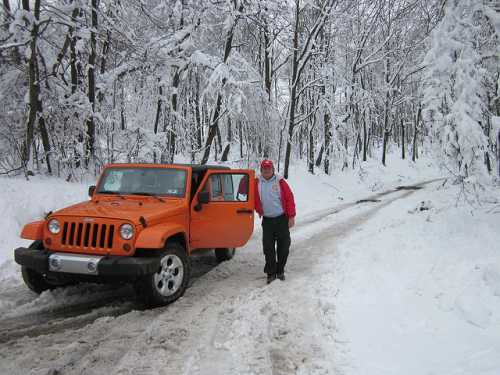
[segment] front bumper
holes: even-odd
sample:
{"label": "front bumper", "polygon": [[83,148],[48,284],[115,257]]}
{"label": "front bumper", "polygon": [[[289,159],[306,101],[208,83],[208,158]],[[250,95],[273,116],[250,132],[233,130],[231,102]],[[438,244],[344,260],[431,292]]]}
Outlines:
{"label": "front bumper", "polygon": [[[40,273],[45,274],[49,272],[102,277],[109,277],[123,279],[131,279],[156,273],[160,266],[160,259],[157,257],[137,257],[115,256],[100,256],[80,254],[60,253],[51,252],[44,250],[31,249],[22,247],[14,250],[16,262],[21,265],[34,270]],[[95,267],[88,267],[89,262],[95,263]],[[57,262],[50,261],[55,258],[59,259]],[[56,262],[58,267],[53,267]]]}

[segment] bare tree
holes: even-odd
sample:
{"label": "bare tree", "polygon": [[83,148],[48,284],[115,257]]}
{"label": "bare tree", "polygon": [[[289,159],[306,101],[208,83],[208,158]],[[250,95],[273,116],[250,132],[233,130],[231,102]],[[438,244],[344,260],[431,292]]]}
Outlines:
{"label": "bare tree", "polygon": [[293,33],[292,61],[290,81],[290,99],[288,123],[288,135],[285,156],[284,173],[284,177],[288,178],[292,142],[292,138],[294,133],[297,98],[297,88],[303,71],[311,57],[314,49],[316,41],[325,23],[329,16],[335,2],[335,0],[326,0],[322,2],[319,8],[319,13],[317,19],[308,33],[302,46],[299,46],[299,40],[300,28],[299,28],[301,13],[300,0],[295,0],[295,7]]}

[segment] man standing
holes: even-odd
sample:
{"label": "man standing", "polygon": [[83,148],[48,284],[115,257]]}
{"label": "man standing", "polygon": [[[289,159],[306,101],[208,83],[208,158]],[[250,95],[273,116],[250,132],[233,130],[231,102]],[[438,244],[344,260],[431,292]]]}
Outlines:
{"label": "man standing", "polygon": [[289,252],[291,241],[289,228],[293,227],[295,223],[295,205],[293,193],[286,181],[282,178],[275,175],[274,166],[272,160],[263,160],[260,167],[261,177],[256,179],[255,209],[262,219],[263,237],[263,250],[265,257],[265,266],[264,271],[267,275],[267,284],[278,278],[283,281],[285,280],[284,270]]}

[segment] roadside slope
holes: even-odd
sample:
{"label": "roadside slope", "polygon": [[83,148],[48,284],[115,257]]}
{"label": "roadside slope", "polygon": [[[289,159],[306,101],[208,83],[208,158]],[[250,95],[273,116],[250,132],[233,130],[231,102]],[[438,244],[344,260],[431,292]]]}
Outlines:
{"label": "roadside slope", "polygon": [[339,291],[336,297],[327,300],[336,307],[336,322],[337,328],[335,357],[337,372],[348,375],[407,374],[498,374],[500,367],[500,234],[498,227],[500,216],[498,192],[493,190],[481,192],[482,203],[465,201],[460,194],[460,186],[442,187],[440,183],[433,188],[424,189],[376,214],[374,218],[338,244],[337,256],[324,259],[325,264],[335,264],[335,278],[331,279]]}

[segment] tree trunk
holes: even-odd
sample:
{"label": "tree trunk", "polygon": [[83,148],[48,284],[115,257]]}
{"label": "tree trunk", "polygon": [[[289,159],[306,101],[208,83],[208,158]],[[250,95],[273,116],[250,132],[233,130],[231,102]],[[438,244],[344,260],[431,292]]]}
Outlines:
{"label": "tree trunk", "polygon": [[[157,134],[158,132],[159,118],[160,118],[161,110],[162,99],[163,93],[162,87],[159,83],[158,90],[159,91],[158,94],[159,94],[157,104],[157,108],[155,117],[154,128],[154,134]],[[158,78],[158,82],[160,83],[160,78]]]}
{"label": "tree trunk", "polygon": [[497,136],[497,148],[496,146],[497,154],[497,162],[498,176],[500,179],[500,131],[499,129]]}
{"label": "tree trunk", "polygon": [[230,144],[228,143],[225,147],[221,157],[221,161],[224,162],[228,160],[228,156],[230,149]]}
{"label": "tree trunk", "polygon": [[266,19],[264,29],[264,40],[265,44],[264,49],[264,82],[266,91],[268,95],[268,100],[271,101],[271,92],[272,80],[271,73],[272,75],[271,68],[271,57],[269,53],[269,49],[271,46],[269,38],[269,31]]}
{"label": "tree trunk", "polygon": [[309,144],[308,163],[308,171],[312,174],[314,174],[314,140],[313,133],[314,127],[311,127],[309,131]]}
{"label": "tree trunk", "polygon": [[218,150],[219,153],[222,153],[222,140],[220,128],[218,125],[216,128],[216,130]]}
{"label": "tree trunk", "polygon": [[196,131],[196,149],[200,149],[202,145],[202,126],[200,109],[199,92],[199,76],[200,75],[196,74],[196,80],[195,101],[195,109]]}
{"label": "tree trunk", "polygon": [[91,21],[90,44],[90,49],[88,71],[88,97],[91,108],[91,113],[86,122],[87,128],[85,158],[85,165],[88,169],[90,159],[95,156],[95,125],[94,121],[95,101],[95,75],[96,53],[96,32],[98,28],[97,12],[98,0],[91,0]]}
{"label": "tree trunk", "polygon": [[[70,61],[71,95],[75,94],[80,83],[80,70],[78,66],[76,48],[76,41],[75,31],[74,27],[70,26],[68,31],[69,39],[70,57]],[[77,143],[83,141],[83,129],[78,128],[78,140],[73,141],[74,155],[74,164],[77,169],[81,166],[81,149]],[[72,23],[76,25],[77,22],[76,18],[79,12],[79,8],[75,8],[72,15]],[[79,116],[76,110],[73,115],[75,119],[71,118],[69,121],[78,120]]]}
{"label": "tree trunk", "polygon": [[389,131],[385,129],[383,135],[383,148],[382,163],[385,167],[386,165],[386,158],[387,144],[389,137],[390,133]]}
{"label": "tree trunk", "polygon": [[293,49],[292,72],[291,80],[290,85],[291,85],[288,131],[288,135],[287,139],[285,157],[284,174],[284,178],[287,179],[288,177],[290,159],[291,151],[291,145],[295,123],[295,110],[297,97],[296,93],[297,84],[298,56],[298,48],[299,26],[299,11],[300,1],[296,0],[295,5],[295,21],[293,43]]}
{"label": "tree trunk", "polygon": [[240,158],[243,158],[243,135],[242,124],[241,120],[238,120],[238,130],[239,134],[240,152]]}
{"label": "tree trunk", "polygon": [[[324,170],[325,174],[330,175],[330,164],[329,166],[330,158],[331,143],[332,133],[332,125],[331,121],[330,114],[326,107],[324,110],[324,141],[325,139],[324,146],[325,157],[324,159]],[[322,151],[319,152],[322,153]]]}
{"label": "tree trunk", "polygon": [[172,86],[173,90],[171,101],[171,108],[172,112],[170,124],[169,138],[168,142],[169,146],[168,161],[169,163],[173,163],[176,149],[176,126],[178,114],[177,115],[178,107],[178,89],[180,81],[180,70],[177,66],[174,73]]}
{"label": "tree trunk", "polygon": [[278,151],[278,164],[277,169],[279,173],[280,170],[280,165],[282,153],[283,138],[283,134],[284,128],[283,128],[281,129],[280,130],[279,144]]}
{"label": "tree trunk", "polygon": [[[74,34],[74,29],[71,27],[69,31],[70,35],[70,65],[71,87],[71,93],[74,94],[77,89],[79,80],[78,77],[77,61],[76,48],[76,37]],[[72,18],[72,21],[76,23],[76,18]]]}
{"label": "tree trunk", "polygon": [[491,174],[492,169],[491,164],[489,153],[487,150],[484,155],[485,163],[488,173],[489,174]]}
{"label": "tree trunk", "polygon": [[[31,51],[31,55],[28,62],[29,105],[29,109],[26,124],[26,138],[24,143],[23,162],[24,166],[28,164],[31,156],[31,147],[33,143],[34,131],[34,126],[37,115],[37,110],[38,106],[37,103],[39,95],[39,90],[38,81],[36,75],[36,35],[32,29]],[[33,29],[37,28],[37,24],[33,25]],[[24,8],[24,10],[30,11],[28,6],[28,9]]]}
{"label": "tree trunk", "polygon": [[418,137],[418,128],[420,120],[421,112],[421,106],[419,105],[414,126],[413,142],[412,151],[412,161],[415,162],[418,157],[417,139]]}
{"label": "tree trunk", "polygon": [[228,117],[227,128],[227,140],[230,144],[233,140],[232,127],[232,124],[231,117]]}
{"label": "tree trunk", "polygon": [[356,136],[356,140],[353,155],[352,167],[354,170],[356,158],[357,159],[359,159],[359,153],[362,147],[362,142],[361,137],[359,132],[357,132]]}
{"label": "tree trunk", "polygon": [[126,128],[126,123],[125,119],[124,108],[123,103],[122,103],[120,115],[120,122],[121,130],[125,130]]}
{"label": "tree trunk", "polygon": [[[50,144],[43,114],[43,105],[41,100],[37,56],[37,41],[39,29],[40,9],[40,0],[35,0],[34,7],[34,17],[35,21],[32,26],[31,33],[30,50],[31,54],[28,63],[29,93],[29,111],[26,126],[26,138],[24,147],[23,164],[26,166],[30,160],[31,148],[34,138],[34,125],[37,118],[39,127],[41,133],[48,173],[52,173],[50,158]],[[23,0],[23,10],[30,12],[29,0]]]}
{"label": "tree trunk", "polygon": [[[51,148],[48,133],[43,115],[39,115],[39,124],[40,132],[42,139],[42,143],[44,150],[47,167],[48,174],[52,174],[52,170],[50,158]],[[39,113],[43,112],[42,104],[40,100],[39,102],[40,106],[39,109]]]}
{"label": "tree trunk", "polygon": [[363,159],[362,157],[363,162],[366,162],[367,160],[367,149],[368,143],[367,134],[366,121],[366,117],[367,116],[363,115]]}
{"label": "tree trunk", "polygon": [[390,100],[389,85],[389,74],[390,64],[388,56],[385,61],[386,62],[385,67],[385,84],[386,88],[384,106],[384,117],[383,140],[383,147],[382,164],[386,167],[386,155],[387,145],[389,134],[389,104]]}
{"label": "tree trunk", "polygon": [[402,155],[402,159],[404,160],[406,155],[405,154],[405,149],[406,145],[405,140],[405,128],[404,123],[402,118],[401,121],[401,139]]}
{"label": "tree trunk", "polygon": [[372,148],[373,148],[373,144],[374,142],[372,140],[372,135],[374,131],[373,129],[373,125],[370,121],[370,126],[368,130],[367,150],[367,156],[373,157],[372,156],[372,151],[371,153],[370,143],[372,144]]}
{"label": "tree trunk", "polygon": [[205,148],[203,157],[200,164],[206,164],[209,158],[211,146],[217,132],[218,122],[220,109],[221,107],[222,97],[220,93],[218,93],[217,96],[216,104],[212,118],[210,123],[209,128],[207,139],[205,144]]}
{"label": "tree trunk", "polygon": [[322,145],[318,154],[318,157],[316,159],[316,164],[315,162],[316,167],[319,167],[321,165],[324,149],[324,145]]}
{"label": "tree trunk", "polygon": [[106,56],[109,50],[111,37],[111,33],[110,30],[107,30],[106,35],[107,35],[102,47],[101,64],[100,71],[101,75],[105,73],[106,67]]}

